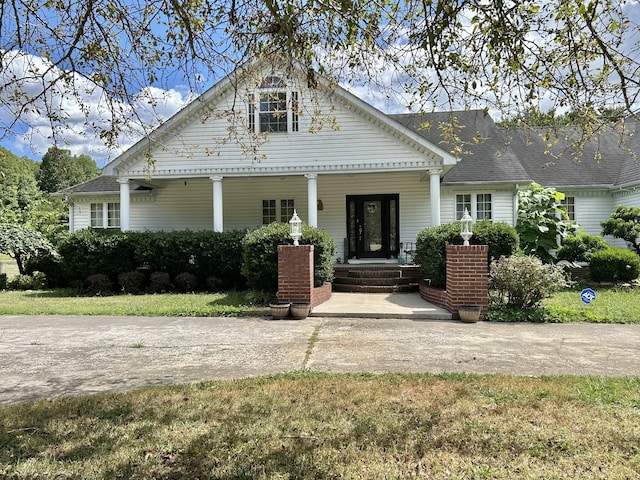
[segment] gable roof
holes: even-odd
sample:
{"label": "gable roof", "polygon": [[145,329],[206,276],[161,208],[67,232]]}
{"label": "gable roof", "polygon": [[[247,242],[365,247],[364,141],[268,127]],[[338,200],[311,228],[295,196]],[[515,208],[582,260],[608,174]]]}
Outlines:
{"label": "gable roof", "polygon": [[[147,151],[161,144],[163,138],[190,122],[201,112],[215,108],[215,103],[235,89],[241,84],[246,73],[258,70],[268,63],[264,60],[259,59],[238,67],[230,74],[181,109],[154,130],[106,165],[103,169],[103,173],[109,175],[118,175],[119,167],[146,157]],[[456,165],[458,161],[453,155],[414,130],[406,127],[374,107],[338,85],[334,85],[319,75],[316,79],[317,88],[324,90],[328,98],[336,99],[346,104],[349,109],[356,112],[365,120],[391,133],[416,150],[424,157],[436,162],[440,162],[446,168]],[[251,170],[250,174],[259,173],[260,165]]]}
{"label": "gable roof", "polygon": [[[117,181],[117,177],[108,175],[102,175],[93,179],[67,188],[55,193],[56,196],[75,195],[81,195],[112,194],[120,192],[120,185]],[[148,191],[153,189],[147,186],[136,184],[134,181],[132,191]]]}
{"label": "gable roof", "polygon": [[[482,110],[465,111],[390,115],[390,117],[406,126],[433,143],[452,150],[458,145],[462,148],[461,161],[443,176],[442,184],[530,183],[531,177],[505,140],[504,134],[496,125],[491,117]],[[450,124],[453,118],[459,127],[455,134],[459,139],[445,141],[440,126]],[[425,127],[427,121],[429,126]]]}

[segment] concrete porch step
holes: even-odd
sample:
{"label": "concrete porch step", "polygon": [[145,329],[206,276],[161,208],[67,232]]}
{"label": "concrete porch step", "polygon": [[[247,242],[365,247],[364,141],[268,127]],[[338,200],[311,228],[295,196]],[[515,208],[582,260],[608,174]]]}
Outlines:
{"label": "concrete porch step", "polygon": [[412,279],[408,278],[392,277],[363,277],[339,277],[335,276],[333,284],[352,285],[365,285],[382,286],[405,285],[411,283]]}
{"label": "concrete porch step", "polygon": [[345,284],[333,283],[332,288],[333,292],[348,293],[404,293],[417,292],[419,288],[418,284],[394,285],[361,285]]}

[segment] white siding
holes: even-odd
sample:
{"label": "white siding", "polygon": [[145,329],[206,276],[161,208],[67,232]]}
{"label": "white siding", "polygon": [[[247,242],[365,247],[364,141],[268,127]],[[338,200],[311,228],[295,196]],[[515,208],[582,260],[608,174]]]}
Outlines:
{"label": "white siding", "polygon": [[[564,191],[565,195],[575,197],[575,221],[583,228],[585,233],[592,235],[600,236],[602,232],[601,222],[607,219],[614,209],[613,200],[608,192],[576,192]],[[607,242],[614,239],[606,237]]]}
{"label": "white siding", "polygon": [[496,188],[493,189],[474,185],[475,186],[453,187],[447,187],[442,189],[441,194],[441,219],[442,223],[449,223],[457,220],[455,217],[455,209],[456,195],[461,194],[491,194],[492,206],[492,222],[504,222],[512,226],[515,224],[514,213],[514,197],[515,193],[514,189]]}
{"label": "white siding", "polygon": [[115,202],[119,202],[119,196],[115,195],[109,196],[102,195],[100,196],[82,197],[84,198],[74,200],[74,204],[73,213],[74,217],[73,226],[75,232],[83,229],[90,228],[91,224],[91,204],[94,203]]}
{"label": "white siding", "polygon": [[[406,137],[401,140],[358,109],[349,108],[337,100],[331,104],[326,103],[318,107],[306,91],[301,97],[303,104],[298,132],[269,134],[267,142],[260,145],[255,158],[252,149],[255,141],[246,133],[245,127],[233,128],[234,135],[230,136],[230,124],[228,118],[209,113],[193,114],[182,122],[162,140],[153,144],[151,155],[155,164],[150,172],[146,158],[131,159],[132,165],[127,165],[126,159],[118,168],[118,175],[142,178],[148,172],[156,177],[169,176],[201,176],[213,171],[235,171],[237,175],[246,175],[255,172],[275,174],[283,167],[298,167],[302,173],[317,171],[323,174],[326,168],[338,170],[346,163],[360,165],[363,170],[371,170],[371,165],[392,162],[413,162],[424,169],[425,162],[434,167],[441,166],[441,158],[433,156],[429,159],[410,145]],[[247,115],[246,94],[239,91],[236,98],[233,91],[215,107],[215,112],[235,110],[242,119]],[[318,109],[331,117],[321,128],[310,132],[314,111]]]}
{"label": "white siding", "polygon": [[209,230],[213,228],[213,191],[212,182],[209,178],[183,179],[161,183],[160,188],[154,188],[151,194],[143,199],[132,196],[130,216],[130,225],[132,230],[149,230],[153,231],[162,230]]}

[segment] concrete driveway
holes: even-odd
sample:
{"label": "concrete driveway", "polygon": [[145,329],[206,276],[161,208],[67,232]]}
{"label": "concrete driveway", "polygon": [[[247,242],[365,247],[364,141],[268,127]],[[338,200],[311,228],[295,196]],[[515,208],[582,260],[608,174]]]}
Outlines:
{"label": "concrete driveway", "polygon": [[276,321],[260,318],[86,317],[41,316],[1,316],[0,321],[0,405],[37,399],[125,390],[151,385],[182,383],[205,380],[239,378],[305,369],[327,372],[464,372],[530,375],[557,375],[640,376],[640,325],[557,324],[498,324],[483,322],[468,324],[452,321],[433,320],[311,317],[300,321]]}

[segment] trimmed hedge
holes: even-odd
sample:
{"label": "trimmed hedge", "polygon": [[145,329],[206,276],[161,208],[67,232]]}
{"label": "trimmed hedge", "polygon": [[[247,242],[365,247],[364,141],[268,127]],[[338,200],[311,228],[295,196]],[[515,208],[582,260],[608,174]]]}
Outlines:
{"label": "trimmed hedge", "polygon": [[[173,280],[181,273],[189,273],[195,276],[198,287],[203,288],[212,283],[211,279],[216,278],[221,289],[244,289],[247,283],[241,273],[242,253],[242,240],[246,231],[213,232],[209,231],[143,232],[123,232],[104,230],[84,230],[67,236],[58,246],[59,258],[47,257],[31,262],[28,268],[46,273],[51,285],[61,287],[79,284],[94,274],[105,274],[114,285],[118,283],[121,275],[136,271],[143,266],[145,271],[167,273]],[[124,290],[137,290],[137,281],[131,275],[122,275]],[[171,284],[164,281],[165,286]]]}
{"label": "trimmed hedge", "polygon": [[[415,260],[421,267],[422,272],[426,278],[430,279],[432,286],[439,288],[446,288],[446,245],[463,245],[463,240],[460,235],[461,227],[460,222],[456,222],[435,227],[428,227],[418,233],[416,241],[416,253]],[[489,262],[493,259],[510,256],[518,250],[519,238],[514,228],[505,223],[495,223],[488,221],[478,221],[473,228],[474,233],[470,240],[471,245],[489,245]]]}
{"label": "trimmed hedge", "polygon": [[606,249],[595,252],[591,255],[590,264],[590,272],[591,278],[595,281],[616,282],[614,281],[625,282],[635,280],[640,274],[640,257],[633,252],[624,248],[617,247]]}
{"label": "trimmed hedge", "polygon": [[[248,286],[255,291],[276,292],[278,288],[278,259],[277,246],[292,244],[289,225],[284,223],[273,223],[249,232],[244,239],[244,260],[242,272],[247,279]],[[333,258],[337,249],[335,242],[331,236],[324,231],[304,224],[302,230],[302,239],[298,242],[302,245],[314,245],[314,267],[315,271],[314,280],[315,286],[320,286],[329,281],[333,281]]]}

